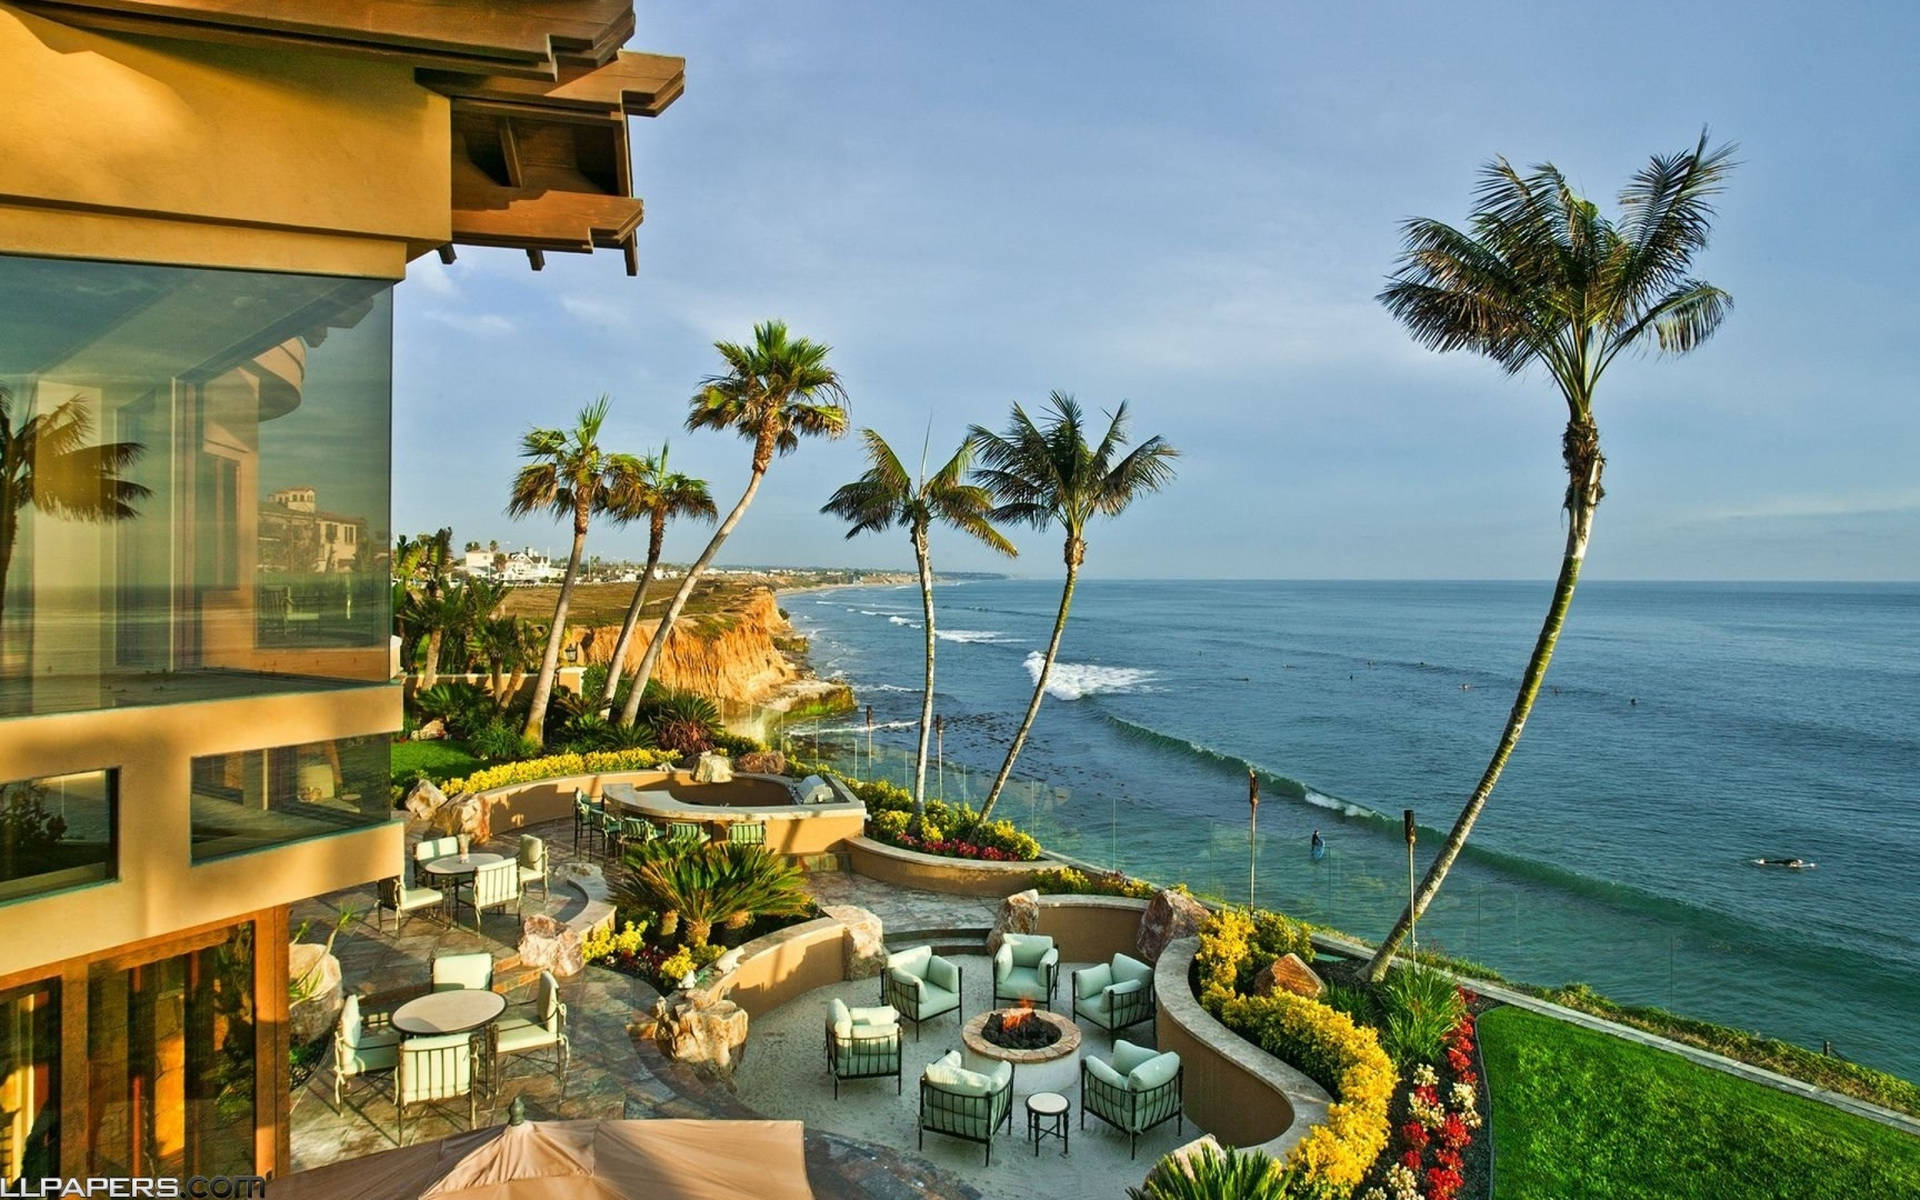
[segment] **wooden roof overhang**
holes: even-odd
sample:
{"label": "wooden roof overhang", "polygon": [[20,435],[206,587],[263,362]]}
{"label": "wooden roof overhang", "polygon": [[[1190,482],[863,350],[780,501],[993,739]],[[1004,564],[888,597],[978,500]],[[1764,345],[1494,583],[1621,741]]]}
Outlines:
{"label": "wooden roof overhang", "polygon": [[684,58],[620,51],[636,28],[631,0],[15,0],[19,7],[61,23],[104,31],[269,48],[299,49],[377,58],[412,66],[419,84],[449,97],[451,110],[451,239],[439,252],[451,262],[453,243],[524,249],[537,270],[548,251],[589,252],[597,247],[622,249],[628,274],[637,274],[637,231],[643,217],[643,203],[633,196],[628,116],[658,116],[684,89]]}

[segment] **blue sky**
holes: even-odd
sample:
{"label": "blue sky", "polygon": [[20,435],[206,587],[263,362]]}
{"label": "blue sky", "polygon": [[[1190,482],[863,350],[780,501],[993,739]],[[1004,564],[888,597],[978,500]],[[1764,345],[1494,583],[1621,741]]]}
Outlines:
{"label": "blue sky", "polygon": [[[1906,215],[1920,174],[1920,86],[1910,65],[1920,6],[1855,4],[1817,13],[1786,4],[953,5],[642,3],[635,48],[686,56],[687,93],[658,120],[634,122],[636,191],[647,200],[639,279],[625,277],[616,254],[552,255],[539,275],[517,254],[463,248],[454,267],[419,259],[396,295],[395,528],[454,525],[457,538],[563,546],[557,526],[501,514],[518,436],[529,424],[562,424],[601,391],[615,398],[606,440],[636,450],[671,437],[676,465],[709,479],[724,509],[746,482],[745,444],[680,428],[695,381],[715,368],[714,339],[743,340],[768,315],[833,346],[860,425],[916,449],[929,426],[936,451],[1061,388],[1096,410],[1129,399],[1139,434],[1161,433],[1185,452],[1177,485],[1091,533],[1087,572],[1120,577],[1550,578],[1561,551],[1559,439],[1565,408],[1538,374],[1509,378],[1480,358],[1421,351],[1374,301],[1407,215],[1462,221],[1481,162],[1551,160],[1603,206],[1648,154],[1686,149],[1704,123],[1743,150],[1700,273],[1733,293],[1737,308],[1717,338],[1688,358],[1617,363],[1597,400],[1609,470],[1587,571],[1599,578],[1913,579],[1920,576],[1920,341],[1910,280],[1920,234]],[[863,464],[853,438],[779,461],[722,562],[909,566],[903,536],[846,541],[818,506]],[[1017,573],[1058,573],[1058,532],[1020,531]],[[947,537],[934,548],[942,567],[1000,569],[1000,561]],[[589,545],[605,557],[641,554],[645,531],[605,529]],[[668,557],[692,557],[705,531],[671,534]]]}

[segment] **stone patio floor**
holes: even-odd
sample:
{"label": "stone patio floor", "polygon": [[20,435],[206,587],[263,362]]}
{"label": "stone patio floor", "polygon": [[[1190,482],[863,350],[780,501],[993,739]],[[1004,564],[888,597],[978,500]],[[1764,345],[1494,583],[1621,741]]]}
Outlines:
{"label": "stone patio floor", "polygon": [[[854,1006],[878,1002],[874,979],[838,983],[808,993],[755,1021],[748,1035],[748,1051],[732,1081],[742,1101],[768,1117],[803,1120],[807,1128],[904,1148],[923,1160],[964,1178],[989,1200],[1115,1200],[1139,1185],[1158,1158],[1201,1134],[1190,1122],[1180,1134],[1171,1120],[1140,1138],[1137,1158],[1130,1158],[1127,1137],[1091,1116],[1082,1132],[1077,1067],[1081,1056],[1108,1057],[1107,1034],[1082,1022],[1082,1048],[1063,1063],[1015,1068],[1012,1129],[995,1135],[990,1167],[980,1144],[929,1133],[923,1149],[915,1149],[918,1136],[918,1077],[923,1067],[950,1049],[961,1048],[960,1023],[952,1014],[924,1024],[916,1041],[909,1025],[904,1040],[902,1090],[898,1095],[892,1077],[842,1081],[838,1100],[823,1064],[823,1020],[831,996]],[[1070,1139],[1064,1154],[1060,1140],[1045,1138],[1037,1151],[1027,1139],[1025,1103],[1028,1095],[1044,1089],[1068,1096]],[[965,989],[961,1011],[969,1017],[991,1006],[991,965],[985,957],[956,956]],[[1062,964],[1061,997],[1070,991],[1070,970],[1087,964]],[[1133,1032],[1150,1041],[1151,1025],[1143,1024]]]}
{"label": "stone patio floor", "polygon": [[[532,1119],[619,1118],[793,1119],[784,1113],[755,1111],[726,1083],[669,1060],[632,1030],[659,996],[648,984],[626,975],[592,966],[561,984],[572,1051],[564,1095],[551,1069],[506,1059],[496,1097],[480,1106],[480,1123],[504,1123],[509,1102],[519,1096]],[[496,959],[496,989],[508,995],[510,1006],[530,1002],[538,974],[518,964],[517,922],[511,914],[488,913],[480,933],[423,918],[409,920],[401,932],[375,927],[376,891],[371,885],[295,905],[292,921],[313,920],[307,940],[318,940],[343,904],[362,914],[335,942],[345,990],[359,993],[364,1011],[383,1011],[428,990],[429,962],[433,955],[488,950]],[[912,1153],[910,1141],[875,1145],[837,1127],[809,1125],[805,1136],[809,1181],[816,1195],[853,1200],[974,1200],[981,1195],[958,1175]],[[391,1149],[398,1143],[389,1076],[353,1083],[338,1114],[333,1110],[330,1050],[324,1063],[294,1087],[291,1116],[293,1165],[296,1170]],[[583,903],[579,893],[559,883],[559,867],[574,858],[570,820],[527,830],[547,838],[556,884],[549,899],[530,893],[524,911],[565,917]],[[464,1127],[464,1105],[456,1120],[423,1109],[409,1115],[409,1142],[445,1136]],[[843,875],[817,875],[824,903],[880,901],[868,888],[845,885]],[[934,910],[923,893],[908,893],[891,911]],[[519,830],[483,847],[511,855]],[[970,912],[964,919],[934,919],[933,927],[986,923]],[[749,1032],[747,1060],[761,1051],[756,1032]]]}

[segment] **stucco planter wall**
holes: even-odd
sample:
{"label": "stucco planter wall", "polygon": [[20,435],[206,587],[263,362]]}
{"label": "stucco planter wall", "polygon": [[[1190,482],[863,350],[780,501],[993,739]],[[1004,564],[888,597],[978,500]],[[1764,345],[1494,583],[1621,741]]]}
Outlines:
{"label": "stucco planter wall", "polygon": [[1077,895],[1044,895],[1039,898],[1039,912],[1036,932],[1053,937],[1065,962],[1107,962],[1116,952],[1139,958],[1136,942],[1139,924],[1148,902],[1124,897]]}
{"label": "stucco planter wall", "polygon": [[696,990],[707,997],[729,999],[755,1018],[810,990],[843,981],[846,975],[848,929],[845,923],[836,917],[826,916],[784,928],[744,944],[728,954],[739,954],[736,966]]}
{"label": "stucco planter wall", "polygon": [[1179,1052],[1184,1069],[1184,1107],[1193,1121],[1223,1143],[1238,1147],[1256,1147],[1278,1159],[1286,1156],[1312,1125],[1325,1120],[1332,1097],[1312,1079],[1231,1031],[1203,1009],[1188,980],[1199,939],[1190,937],[1170,942],[1155,964],[1156,1032],[1158,1048]]}
{"label": "stucco planter wall", "polygon": [[956,895],[984,897],[1003,897],[1033,887],[1038,872],[1061,865],[1047,858],[1032,862],[994,862],[937,856],[891,846],[863,836],[847,837],[845,845],[853,872],[896,886]]}

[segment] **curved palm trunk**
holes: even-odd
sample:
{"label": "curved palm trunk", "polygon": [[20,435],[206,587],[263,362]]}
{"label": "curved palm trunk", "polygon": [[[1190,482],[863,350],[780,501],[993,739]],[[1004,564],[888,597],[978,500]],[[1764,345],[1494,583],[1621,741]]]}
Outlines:
{"label": "curved palm trunk", "polygon": [[988,818],[1010,776],[1016,760],[1024,745],[1042,702],[1066,624],[1079,568],[1084,557],[1084,541],[1069,534],[1065,556],[1066,572],[1062,595],[1056,619],[1032,698],[1006,757],[980,810],[981,821]]}
{"label": "curved palm trunk", "polygon": [[587,533],[586,520],[577,518],[569,560],[556,604],[555,614],[536,681],[531,706],[523,735],[537,744],[544,743],[543,726],[555,679],[558,661],[565,634],[565,623],[579,563],[582,557]]}
{"label": "curved palm trunk", "polygon": [[925,679],[920,719],[912,801],[913,805],[909,829],[917,837],[924,819],[925,803],[925,777],[933,715],[935,672],[936,636],[928,530],[923,522],[913,528],[912,541],[915,553],[922,599],[925,642]]}
{"label": "curved palm trunk", "polygon": [[650,586],[663,550],[665,519],[664,513],[657,512],[652,515],[648,557],[634,596],[627,611],[609,663],[605,687],[600,706],[602,714],[608,712],[617,696],[619,682],[623,673],[625,658],[641,616]]}
{"label": "curved palm trunk", "polygon": [[691,595],[700,575],[710,564],[724,542],[741,520],[760,486],[771,458],[770,445],[763,463],[761,454],[757,453],[749,482],[740,499],[717,529],[699,558],[691,565],[669,604],[637,669],[618,724],[631,727],[635,722],[644,691],[657,665],[673,626]]}
{"label": "curved palm trunk", "polygon": [[1398,948],[1414,924],[1425,913],[1453,865],[1519,741],[1553,655],[1582,567],[1590,536],[1593,515],[1601,493],[1600,480],[1605,461],[1598,453],[1597,435],[1578,439],[1586,449],[1580,464],[1574,463],[1576,433],[1593,434],[1590,422],[1581,430],[1570,422],[1567,441],[1571,484],[1568,495],[1570,516],[1565,553],[1549,607],[1498,744],[1480,780],[1402,914],[1365,969],[1368,980],[1376,982],[1384,978]]}
{"label": "curved palm trunk", "polygon": [[438,679],[438,667],[444,636],[444,629],[436,625],[428,634],[424,661],[421,674],[420,687],[425,688],[434,686]]}

